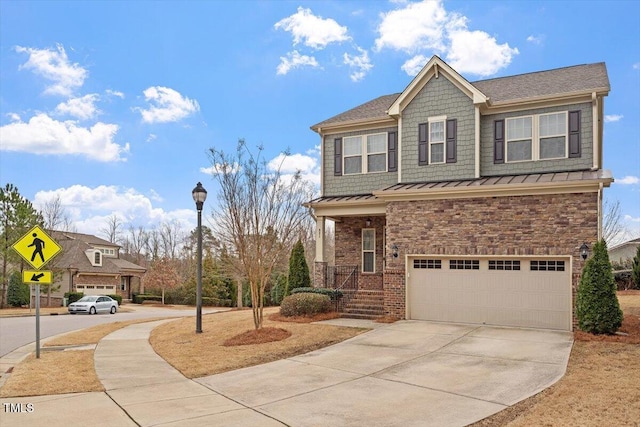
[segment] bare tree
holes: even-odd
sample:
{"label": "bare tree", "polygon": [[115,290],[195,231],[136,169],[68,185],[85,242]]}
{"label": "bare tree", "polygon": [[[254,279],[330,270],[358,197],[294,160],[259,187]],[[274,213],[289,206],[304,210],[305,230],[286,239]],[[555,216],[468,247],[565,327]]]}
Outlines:
{"label": "bare tree", "polygon": [[609,247],[623,240],[627,236],[627,231],[622,220],[622,213],[620,203],[618,200],[610,201],[612,200],[605,200],[603,204],[602,233],[602,237],[607,243]]}
{"label": "bare tree", "polygon": [[178,222],[174,220],[170,222],[164,222],[160,225],[159,234],[163,256],[173,260],[177,258],[180,247],[184,244],[185,236]]}
{"label": "bare tree", "polygon": [[154,261],[158,260],[160,257],[162,243],[159,231],[155,227],[147,232],[146,247],[146,252],[153,262]]}
{"label": "bare tree", "polygon": [[100,231],[107,239],[109,242],[119,244],[121,239],[121,229],[123,225],[122,221],[117,214],[114,213],[105,219],[106,224]]}
{"label": "bare tree", "polygon": [[147,244],[149,237],[147,232],[141,225],[136,228],[131,224],[128,229],[128,233],[123,244],[125,252],[134,258],[137,264],[140,264],[142,260],[144,251],[147,246]]}
{"label": "bare tree", "polygon": [[302,179],[299,171],[290,178],[281,175],[282,162],[286,159],[286,152],[279,165],[270,167],[262,156],[263,148],[258,146],[258,155],[251,154],[244,141],[240,139],[234,156],[213,148],[208,152],[214,171],[214,178],[219,185],[218,202],[212,221],[216,235],[224,245],[232,250],[237,261],[237,270],[241,270],[250,286],[254,325],[257,330],[262,327],[265,289],[274,267],[288,257],[289,251],[299,236],[308,214],[302,203],[310,199],[313,192],[312,185]]}
{"label": "bare tree", "polygon": [[58,195],[44,203],[41,213],[44,219],[44,225],[46,229],[53,230],[75,232],[76,228],[71,219],[70,216],[62,204],[61,197]]}

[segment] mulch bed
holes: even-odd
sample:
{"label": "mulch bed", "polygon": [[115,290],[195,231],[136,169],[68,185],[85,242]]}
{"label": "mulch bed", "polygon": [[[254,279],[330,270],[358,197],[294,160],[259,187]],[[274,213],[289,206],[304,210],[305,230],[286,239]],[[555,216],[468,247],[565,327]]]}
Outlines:
{"label": "mulch bed", "polygon": [[640,316],[632,315],[625,315],[623,321],[622,325],[616,334],[593,334],[577,330],[574,333],[574,340],[583,341],[615,342],[633,344],[640,344]]}
{"label": "mulch bed", "polygon": [[284,329],[271,327],[263,327],[263,328],[247,331],[226,340],[223,344],[225,346],[235,346],[259,344],[284,340],[292,335],[291,332]]}

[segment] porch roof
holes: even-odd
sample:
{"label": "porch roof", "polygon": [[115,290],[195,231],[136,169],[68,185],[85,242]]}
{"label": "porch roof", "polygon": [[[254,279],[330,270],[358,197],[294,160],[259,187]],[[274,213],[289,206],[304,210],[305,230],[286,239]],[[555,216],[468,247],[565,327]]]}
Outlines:
{"label": "porch roof", "polygon": [[367,205],[371,206],[380,205],[391,200],[408,200],[428,198],[461,198],[537,194],[554,194],[589,191],[596,191],[601,183],[606,188],[614,181],[609,170],[583,170],[579,171],[525,174],[482,177],[478,179],[437,181],[406,183],[395,184],[368,194],[317,197],[304,205],[318,209],[337,207],[360,206]]}

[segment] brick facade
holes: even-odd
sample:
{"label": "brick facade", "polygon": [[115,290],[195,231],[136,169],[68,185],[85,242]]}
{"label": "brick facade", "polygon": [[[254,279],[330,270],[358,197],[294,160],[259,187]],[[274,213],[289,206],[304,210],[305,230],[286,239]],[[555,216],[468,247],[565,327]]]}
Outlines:
{"label": "brick facade", "polygon": [[584,241],[590,246],[597,240],[598,220],[598,208],[597,193],[587,193],[552,195],[496,197],[465,199],[393,202],[387,205],[387,245],[397,244],[399,248],[399,257],[388,260],[384,282],[386,313],[402,319],[405,315],[405,285],[397,279],[398,271],[404,279],[404,254],[475,255],[554,255],[573,256],[573,281],[572,286],[574,298],[584,263],[579,255],[579,247]]}

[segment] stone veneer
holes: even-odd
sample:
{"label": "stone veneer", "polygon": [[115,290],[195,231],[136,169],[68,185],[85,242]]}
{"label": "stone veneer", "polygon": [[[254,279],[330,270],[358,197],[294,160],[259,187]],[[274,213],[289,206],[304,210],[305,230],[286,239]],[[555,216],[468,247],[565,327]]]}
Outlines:
{"label": "stone veneer", "polygon": [[585,241],[590,247],[597,240],[598,220],[597,192],[571,194],[494,197],[482,198],[390,202],[387,206],[387,251],[394,242],[399,248],[399,258],[389,258],[384,273],[385,310],[387,314],[399,318],[405,318],[405,254],[470,255],[552,255],[573,256],[572,273],[574,299],[584,263],[579,255],[579,247]]}

